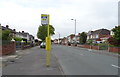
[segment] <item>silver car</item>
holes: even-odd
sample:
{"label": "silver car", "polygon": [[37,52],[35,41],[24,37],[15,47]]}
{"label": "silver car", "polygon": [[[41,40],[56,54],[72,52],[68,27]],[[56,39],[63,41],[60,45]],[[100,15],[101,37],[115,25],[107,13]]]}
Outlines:
{"label": "silver car", "polygon": [[46,48],[46,44],[47,43],[43,42],[40,44],[40,48]]}

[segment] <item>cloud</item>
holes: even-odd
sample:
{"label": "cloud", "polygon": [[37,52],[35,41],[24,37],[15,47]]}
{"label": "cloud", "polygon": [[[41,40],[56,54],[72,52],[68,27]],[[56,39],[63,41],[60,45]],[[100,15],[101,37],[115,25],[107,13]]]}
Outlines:
{"label": "cloud", "polygon": [[[50,14],[50,23],[55,27],[56,31],[56,32],[60,32],[62,37],[66,36],[72,33],[74,33],[74,21],[70,20],[72,19],[76,19],[77,21],[77,33],[85,31],[86,32],[90,30],[93,30],[101,28],[106,28],[110,29],[114,27],[114,26],[118,24],[118,0],[0,0],[0,11],[1,9],[0,16],[0,23],[4,25],[8,24],[12,28],[14,28],[19,31],[19,30],[22,31],[23,30],[28,32],[36,36],[37,31],[38,27],[41,23],[41,14]],[[54,38],[58,37],[57,33],[54,37]]]}

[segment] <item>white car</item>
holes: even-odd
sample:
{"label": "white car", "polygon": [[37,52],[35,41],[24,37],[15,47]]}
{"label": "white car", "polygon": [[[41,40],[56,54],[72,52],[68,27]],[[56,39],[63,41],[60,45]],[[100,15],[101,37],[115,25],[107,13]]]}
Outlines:
{"label": "white car", "polygon": [[46,44],[47,43],[43,42],[40,44],[40,48],[46,48]]}

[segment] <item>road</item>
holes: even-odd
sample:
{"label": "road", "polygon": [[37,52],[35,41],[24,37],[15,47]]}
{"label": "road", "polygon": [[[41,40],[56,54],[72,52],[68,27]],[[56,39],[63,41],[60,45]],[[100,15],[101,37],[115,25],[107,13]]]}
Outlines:
{"label": "road", "polygon": [[28,49],[22,50],[16,53],[18,54],[15,54],[19,56],[14,59],[10,59],[10,61],[8,60],[7,64],[4,68],[3,66],[2,73],[4,75],[60,75],[62,74],[60,68],[59,70],[59,65],[56,60],[55,56],[51,54],[51,58],[52,62],[51,60],[51,65],[50,67],[46,67],[46,51],[45,49],[41,49],[39,46],[35,47]]}
{"label": "road", "polygon": [[63,75],[61,74],[68,75],[118,75],[118,67],[118,57],[110,55],[97,53],[98,51],[89,50],[84,48],[72,47],[65,46],[61,45],[52,45],[51,56],[51,67],[47,68],[45,65],[46,58],[45,49],[41,49],[38,47],[36,47],[24,50],[21,52],[20,52],[18,57],[12,61],[10,62],[8,62],[7,66],[3,67],[3,72],[2,70],[3,75]]}
{"label": "road", "polygon": [[75,47],[71,47],[59,45],[55,45],[51,47],[53,47],[53,50],[52,50],[58,59],[58,61],[60,64],[63,70],[65,75],[118,75],[118,70],[120,67],[118,67],[118,57],[113,56],[109,55],[102,53],[104,54],[95,53],[96,52],[100,52],[98,51],[94,51],[93,53],[92,49],[91,51],[87,49]]}

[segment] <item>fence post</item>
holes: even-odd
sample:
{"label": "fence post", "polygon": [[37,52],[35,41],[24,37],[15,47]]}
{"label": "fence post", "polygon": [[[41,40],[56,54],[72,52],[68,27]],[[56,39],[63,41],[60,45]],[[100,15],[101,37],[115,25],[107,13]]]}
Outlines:
{"label": "fence post", "polygon": [[22,39],[21,44],[21,49],[24,50],[24,41]]}
{"label": "fence post", "polygon": [[13,54],[15,54],[16,50],[16,42],[13,38],[11,41],[13,45]]}
{"label": "fence post", "polygon": [[110,48],[108,43],[108,52],[110,52]]}

